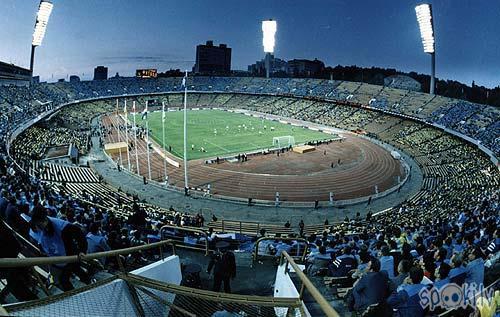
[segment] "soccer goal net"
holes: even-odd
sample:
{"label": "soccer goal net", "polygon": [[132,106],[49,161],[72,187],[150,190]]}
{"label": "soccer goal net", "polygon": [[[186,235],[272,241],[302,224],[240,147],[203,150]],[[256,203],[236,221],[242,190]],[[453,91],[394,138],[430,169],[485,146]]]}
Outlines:
{"label": "soccer goal net", "polygon": [[293,136],[281,136],[279,137],[273,137],[273,147],[284,148],[295,145],[295,140]]}

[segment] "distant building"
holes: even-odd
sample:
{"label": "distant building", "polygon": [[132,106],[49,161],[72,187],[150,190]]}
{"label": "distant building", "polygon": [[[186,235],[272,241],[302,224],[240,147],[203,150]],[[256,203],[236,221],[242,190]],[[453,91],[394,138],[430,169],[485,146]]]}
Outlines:
{"label": "distant building", "polygon": [[35,84],[39,84],[40,82],[40,76],[36,75],[38,76],[33,76],[32,79],[32,83]]}
{"label": "distant building", "polygon": [[157,78],[157,69],[137,69],[136,72],[136,77],[139,78]]}
{"label": "distant building", "polygon": [[288,74],[295,76],[305,76],[307,77],[312,76],[324,70],[325,66],[323,62],[319,60],[294,59],[289,61],[288,62]]}
{"label": "distant building", "polygon": [[103,66],[97,66],[94,70],[94,79],[92,80],[107,80],[108,76],[108,68]]}
{"label": "distant building", "polygon": [[71,83],[80,82],[80,77],[76,75],[71,75],[69,78],[69,82]]}
{"label": "distant building", "polygon": [[31,79],[31,74],[30,70],[11,64],[0,62],[0,86],[8,85],[23,86],[29,86]]}
{"label": "distant building", "polygon": [[65,82],[65,79],[63,78],[59,79],[58,78],[58,82]]}
{"label": "distant building", "polygon": [[193,68],[193,72],[199,74],[229,74],[231,69],[231,49],[225,44],[221,44],[218,46],[214,46],[212,41],[207,41],[205,45],[198,45],[196,49],[196,62]]}
{"label": "distant building", "polygon": [[[271,55],[270,66],[270,74],[281,73],[286,74],[288,69],[288,65],[286,61],[278,58],[275,58],[274,55]],[[254,64],[248,66],[248,72],[254,75],[266,76],[264,75],[266,74],[265,67],[265,60],[263,59],[259,61],[258,61]]]}

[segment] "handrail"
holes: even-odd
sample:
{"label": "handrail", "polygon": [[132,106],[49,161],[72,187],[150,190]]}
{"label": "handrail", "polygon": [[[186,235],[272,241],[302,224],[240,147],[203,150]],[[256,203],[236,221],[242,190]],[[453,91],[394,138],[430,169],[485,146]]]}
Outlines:
{"label": "handrail", "polygon": [[28,267],[46,265],[51,265],[65,263],[73,263],[83,261],[88,261],[102,258],[111,257],[119,255],[128,254],[135,252],[147,250],[159,247],[160,248],[167,245],[171,245],[173,248],[173,253],[175,256],[175,242],[171,240],[165,240],[154,243],[138,246],[115,250],[86,254],[67,256],[41,257],[13,258],[0,258],[0,268],[19,267]]}
{"label": "handrail", "polygon": [[[323,312],[327,317],[341,317],[312,283],[302,271],[295,262],[293,258],[285,251],[280,255],[285,258],[289,264],[290,264],[301,281],[302,285],[300,293],[300,298],[302,299],[303,292],[304,286],[309,291],[311,295],[318,304]],[[288,272],[285,270],[285,274]]]}
{"label": "handrail", "polygon": [[300,306],[300,301],[292,297],[276,297],[270,296],[248,295],[237,294],[216,292],[202,289],[191,288],[184,286],[167,283],[134,274],[128,274],[120,277],[136,286],[143,286],[148,288],[179,295],[189,296],[211,301],[216,301],[222,303],[234,303],[246,305],[257,305],[265,307],[296,307]]}
{"label": "handrail", "polygon": [[39,253],[40,253],[40,249],[27,239],[11,227],[6,221],[2,220],[0,220],[1,221],[2,221],[5,226],[20,240],[21,240],[20,242],[25,245],[30,247],[31,248],[35,251]]}
{"label": "handrail", "polygon": [[[246,295],[216,292],[192,288],[169,283],[138,275],[131,273],[124,274],[118,273],[102,280],[68,291],[50,296],[45,298],[32,301],[15,303],[6,305],[6,309],[13,314],[17,312],[58,302],[72,296],[86,292],[119,279],[128,283],[136,289],[141,290],[145,288],[149,290],[157,290],[162,292],[215,302],[226,304],[230,304],[253,305],[265,307],[279,307],[295,309],[300,309],[301,305],[300,299],[292,297],[278,297],[268,296]],[[158,296],[151,296],[156,300],[158,300]],[[159,302],[165,304],[164,300]]]}
{"label": "handrail", "polygon": [[[304,252],[303,253],[301,257],[300,255],[300,259],[303,263],[307,254],[308,248],[308,241],[304,238],[299,237],[293,238],[287,238],[283,237],[283,238],[262,237],[261,237],[256,242],[254,248],[253,260],[256,261],[259,257],[258,253],[259,249],[258,247],[261,241],[267,240],[271,240],[292,241],[299,241],[304,242],[305,246]],[[280,255],[276,254],[278,255],[260,255],[263,256],[271,256],[275,257]],[[299,256],[295,256],[295,258],[299,258]]]}
{"label": "handrail", "polygon": [[[160,229],[160,235],[162,239],[163,237],[163,233],[164,229],[171,229],[180,231],[180,230],[197,233],[203,235],[205,238],[205,255],[208,256],[209,254],[209,244],[208,235],[205,231],[191,227],[186,227],[167,225],[163,225]],[[200,248],[193,247],[182,244],[177,243],[178,248],[179,247],[191,249],[195,249],[199,250]]]}

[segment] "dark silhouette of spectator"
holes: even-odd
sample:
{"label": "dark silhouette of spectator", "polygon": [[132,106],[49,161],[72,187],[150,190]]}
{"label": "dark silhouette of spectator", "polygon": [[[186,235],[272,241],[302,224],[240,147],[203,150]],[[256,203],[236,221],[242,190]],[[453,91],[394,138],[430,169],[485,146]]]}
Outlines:
{"label": "dark silhouette of spectator", "polygon": [[350,309],[358,312],[362,312],[371,305],[383,303],[387,297],[388,293],[388,278],[386,272],[380,272],[380,261],[374,257],[370,261],[367,273],[360,279],[356,282],[349,296],[348,304]]}
{"label": "dark silhouette of spectator", "polygon": [[211,274],[210,273],[213,267],[214,280],[213,291],[219,292],[223,282],[224,284],[224,290],[227,294],[231,292],[230,280],[236,278],[236,266],[235,257],[233,253],[228,250],[229,243],[223,241],[216,244],[217,252],[213,253],[210,260],[207,270],[207,273]]}
{"label": "dark silhouette of spectator", "polygon": [[[0,268],[0,278],[6,280],[7,284],[0,294],[0,302],[3,302],[2,298],[10,292],[20,301],[28,301],[37,299],[37,296],[30,290],[30,286],[29,275],[30,277],[29,269],[25,268]],[[16,258],[21,251],[21,245],[17,240],[13,232],[0,219],[0,258]]]}

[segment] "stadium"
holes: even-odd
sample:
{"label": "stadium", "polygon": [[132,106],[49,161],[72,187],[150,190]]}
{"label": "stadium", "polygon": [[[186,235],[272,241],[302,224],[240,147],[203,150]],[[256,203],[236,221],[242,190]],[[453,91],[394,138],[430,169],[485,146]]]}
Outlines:
{"label": "stadium", "polygon": [[[469,315],[494,316],[498,299],[499,201],[500,108],[435,94],[416,91],[414,81],[395,88],[390,85],[399,79],[394,76],[383,85],[337,79],[245,76],[188,73],[166,78],[117,77],[104,80],[46,83],[32,83],[22,68],[1,64],[5,83],[0,86],[0,183],[1,241],[6,246],[0,257],[1,315],[24,316],[349,316],[464,316]],[[484,291],[467,298],[474,305],[422,307],[420,290],[443,290],[448,285],[463,287],[480,284]],[[374,300],[359,287],[365,282],[379,293]],[[226,266],[228,256],[235,264]],[[482,313],[493,306],[492,314]],[[224,293],[219,291],[224,280]]]}

